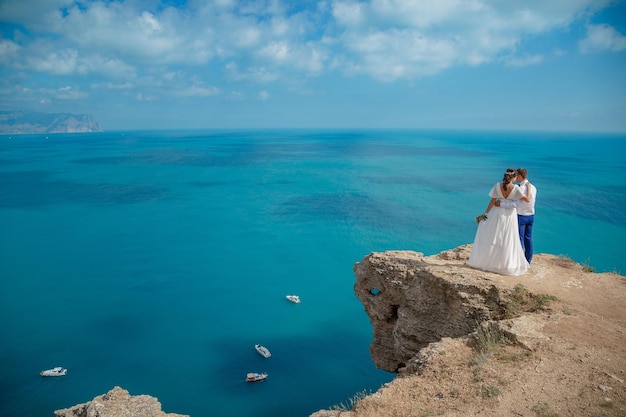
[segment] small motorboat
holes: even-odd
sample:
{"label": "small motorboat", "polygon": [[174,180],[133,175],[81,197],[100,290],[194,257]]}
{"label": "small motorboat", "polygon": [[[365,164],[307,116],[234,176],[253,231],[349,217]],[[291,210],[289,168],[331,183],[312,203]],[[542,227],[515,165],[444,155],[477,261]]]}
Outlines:
{"label": "small motorboat", "polygon": [[248,373],[246,378],[246,382],[259,382],[263,381],[268,378],[268,374],[266,373],[256,373],[252,372],[254,373]]}
{"label": "small motorboat", "polygon": [[301,302],[300,299],[301,298],[297,295],[287,295],[286,298],[290,301],[297,304]]}
{"label": "small motorboat", "polygon": [[271,357],[271,354],[268,348],[259,344],[255,344],[255,348],[259,354],[263,356],[264,358],[268,358]]}
{"label": "small motorboat", "polygon": [[67,369],[62,367],[54,367],[54,368],[46,370],[41,371],[40,374],[41,376],[48,377],[65,376],[67,373]]}

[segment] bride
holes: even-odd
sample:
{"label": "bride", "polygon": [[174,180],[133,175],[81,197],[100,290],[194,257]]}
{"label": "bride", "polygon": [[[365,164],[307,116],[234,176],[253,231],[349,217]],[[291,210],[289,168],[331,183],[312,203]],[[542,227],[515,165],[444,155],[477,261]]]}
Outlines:
{"label": "bride", "polygon": [[504,207],[496,206],[496,201],[507,200],[525,200],[529,198],[523,194],[519,186],[512,184],[517,175],[515,168],[508,168],[504,175],[502,182],[495,184],[489,194],[491,198],[484,215],[477,216],[478,227],[468,263],[471,267],[507,275],[522,275],[528,270],[529,264],[525,258],[523,249],[520,242],[516,207]]}

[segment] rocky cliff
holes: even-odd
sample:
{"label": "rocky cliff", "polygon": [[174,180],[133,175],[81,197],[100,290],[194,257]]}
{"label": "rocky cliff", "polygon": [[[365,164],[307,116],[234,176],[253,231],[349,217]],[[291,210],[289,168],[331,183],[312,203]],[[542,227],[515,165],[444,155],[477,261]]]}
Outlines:
{"label": "rocky cliff", "polygon": [[55,133],[101,132],[102,130],[96,121],[91,115],[83,114],[55,113],[30,112],[20,111],[0,111],[0,134],[32,134]]}
{"label": "rocky cliff", "polygon": [[172,413],[168,414],[161,411],[161,404],[156,398],[146,395],[131,396],[129,392],[119,387],[115,387],[106,394],[95,397],[92,401],[65,409],[55,411],[55,417],[190,417]]}
{"label": "rocky cliff", "polygon": [[438,341],[445,337],[459,337],[468,335],[476,329],[477,324],[486,320],[500,319],[504,317],[507,300],[512,288],[497,285],[486,277],[483,272],[467,268],[460,270],[449,261],[458,260],[466,256],[467,248],[461,247],[453,251],[445,252],[437,258],[426,258],[423,254],[409,251],[401,251],[372,254],[355,265],[354,269],[357,280],[354,288],[357,296],[364,305],[374,329],[374,340],[371,346],[371,355],[378,368],[391,372],[405,371],[406,366],[415,371],[414,362],[419,351],[430,343]]}
{"label": "rocky cliff", "polygon": [[402,417],[429,415],[468,417],[477,416],[625,416],[626,412],[626,295],[626,278],[614,273],[597,274],[565,257],[543,254],[535,255],[530,272],[517,278],[473,269],[467,266],[471,245],[465,245],[430,257],[412,251],[394,251],[370,254],[355,265],[355,293],[364,306],[373,328],[373,341],[370,347],[371,356],[377,367],[398,374],[397,378],[371,395],[357,395],[343,405],[314,413],[311,417]]}

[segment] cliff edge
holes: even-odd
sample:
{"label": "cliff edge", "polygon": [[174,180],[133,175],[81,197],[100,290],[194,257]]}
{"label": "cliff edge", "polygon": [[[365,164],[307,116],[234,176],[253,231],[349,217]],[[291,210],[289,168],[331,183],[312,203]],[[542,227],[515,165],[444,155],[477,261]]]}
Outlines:
{"label": "cliff edge", "polygon": [[626,416],[626,278],[614,273],[598,274],[568,258],[544,254],[535,255],[530,272],[517,278],[473,269],[467,266],[471,244],[431,256],[409,251],[393,251],[370,254],[354,266],[356,295],[363,304],[373,326],[373,341],[369,349],[376,367],[398,374],[398,378],[368,396],[360,394],[333,409],[315,412],[311,417],[508,416],[549,417],[582,416]]}

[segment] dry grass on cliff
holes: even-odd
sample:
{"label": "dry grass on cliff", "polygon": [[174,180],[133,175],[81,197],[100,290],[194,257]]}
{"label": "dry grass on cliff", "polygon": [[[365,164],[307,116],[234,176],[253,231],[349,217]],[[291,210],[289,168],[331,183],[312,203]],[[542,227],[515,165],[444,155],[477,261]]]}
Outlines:
{"label": "dry grass on cliff", "polygon": [[521,284],[517,284],[514,288],[509,301],[506,306],[505,311],[505,318],[510,318],[517,317],[527,312],[533,313],[539,311],[543,311],[549,309],[549,305],[551,301],[556,301],[558,297],[548,294],[534,294],[528,291],[528,289]]}
{"label": "dry grass on cliff", "polygon": [[369,396],[356,395],[349,407],[316,413],[314,417],[435,417],[512,416],[529,417],[626,417],[626,279],[616,274],[595,274],[585,267],[564,258],[550,255],[537,255],[533,261],[531,272],[521,277],[501,277],[517,281],[518,305],[510,304],[511,312],[517,308],[539,326],[541,333],[525,347],[508,339],[500,327],[488,324],[478,330],[475,336],[456,339],[445,339],[435,345],[436,353],[420,374],[397,378]]}

